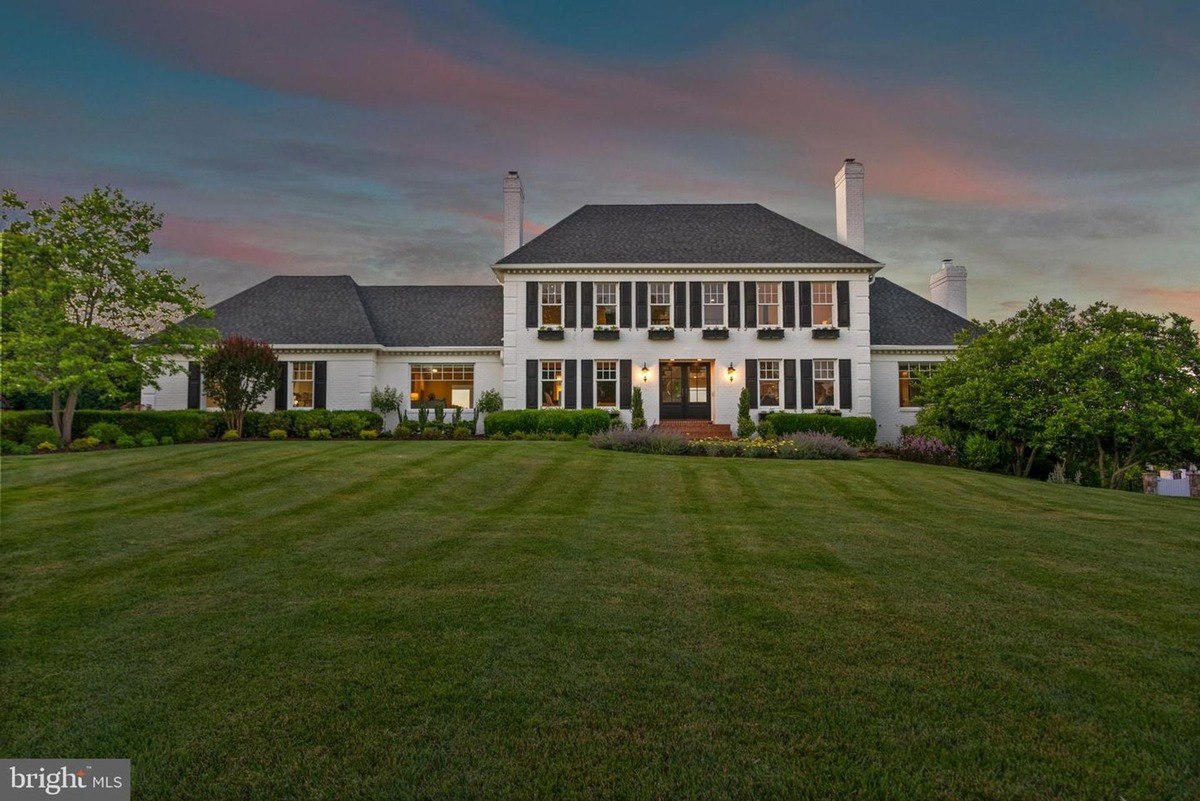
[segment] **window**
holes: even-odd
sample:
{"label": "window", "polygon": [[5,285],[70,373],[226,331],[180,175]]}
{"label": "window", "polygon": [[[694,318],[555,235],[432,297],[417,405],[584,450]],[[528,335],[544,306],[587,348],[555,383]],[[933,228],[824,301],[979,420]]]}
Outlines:
{"label": "window", "polygon": [[769,283],[759,282],[757,286],[757,326],[762,327],[779,327],[781,323],[780,300],[781,289],[779,283]]}
{"label": "window", "polygon": [[617,407],[618,361],[613,360],[609,361],[595,361],[595,389],[596,407],[607,408],[613,408]]}
{"label": "window", "polygon": [[561,327],[563,323],[563,311],[562,302],[563,288],[561,282],[541,282],[540,287],[541,312],[540,325],[547,327]]}
{"label": "window", "polygon": [[300,409],[312,409],[314,404],[314,362],[291,362],[291,369],[292,407]]}
{"label": "window", "polygon": [[552,408],[561,407],[562,403],[563,377],[562,361],[542,361],[541,366],[541,386],[542,396],[541,407],[546,408]]}
{"label": "window", "polygon": [[672,327],[672,284],[668,282],[651,282],[648,287],[649,297],[649,322],[651,327]]}
{"label": "window", "polygon": [[937,367],[937,363],[899,363],[899,382],[900,408],[909,408],[921,406],[919,391],[922,379],[932,374]]}
{"label": "window", "polygon": [[760,360],[758,366],[758,399],[760,407],[776,407],[780,406],[781,391],[780,384],[781,373],[779,360]]}
{"label": "window", "polygon": [[618,326],[617,312],[618,306],[618,284],[614,282],[596,282],[594,286],[595,318],[594,326]]}
{"label": "window", "polygon": [[835,324],[834,312],[835,306],[835,284],[831,282],[814,282],[811,286],[811,309],[812,325],[817,326],[831,326]]}
{"label": "window", "polygon": [[814,404],[819,407],[830,407],[835,406],[836,360],[813,360]]}
{"label": "window", "polygon": [[439,405],[452,407],[473,408],[474,365],[461,363],[431,364],[411,364],[411,403],[419,405]]}
{"label": "window", "polygon": [[720,282],[703,282],[702,287],[702,314],[704,327],[726,327],[725,283]]}

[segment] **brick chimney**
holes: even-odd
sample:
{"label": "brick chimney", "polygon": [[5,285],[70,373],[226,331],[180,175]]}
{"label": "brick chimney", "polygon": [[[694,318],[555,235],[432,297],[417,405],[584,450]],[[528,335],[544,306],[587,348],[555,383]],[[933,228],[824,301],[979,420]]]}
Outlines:
{"label": "brick chimney", "polygon": [[523,245],[523,217],[524,197],[523,186],[517,171],[509,171],[503,182],[504,206],[503,232],[504,238],[504,248],[503,257],[508,255]]}
{"label": "brick chimney", "polygon": [[962,317],[967,318],[967,272],[964,266],[954,264],[953,259],[942,259],[940,269],[930,275],[930,295],[933,302]]}
{"label": "brick chimney", "polygon": [[853,158],[847,158],[835,178],[835,199],[837,236],[839,241],[852,249],[862,253],[865,245],[865,209],[864,186],[864,166]]}

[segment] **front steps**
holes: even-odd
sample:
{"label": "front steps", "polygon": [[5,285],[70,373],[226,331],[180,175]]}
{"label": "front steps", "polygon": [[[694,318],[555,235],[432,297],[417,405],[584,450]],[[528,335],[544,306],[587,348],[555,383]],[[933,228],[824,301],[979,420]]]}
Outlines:
{"label": "front steps", "polygon": [[691,440],[702,439],[734,439],[730,425],[718,425],[709,421],[697,420],[664,420],[655,425],[653,429],[659,431],[665,431],[682,435]]}

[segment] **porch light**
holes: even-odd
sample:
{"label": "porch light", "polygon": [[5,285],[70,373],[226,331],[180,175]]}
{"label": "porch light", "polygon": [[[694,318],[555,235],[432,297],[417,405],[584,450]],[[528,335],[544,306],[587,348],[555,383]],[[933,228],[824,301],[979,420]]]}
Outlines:
{"label": "porch light", "polygon": [[735,380],[736,376],[736,370],[734,364],[731,362],[727,370],[727,375],[728,379],[732,384]]}
{"label": "porch light", "polygon": [[643,382],[647,382],[649,377],[649,369],[646,363],[644,362],[641,368],[641,375]]}

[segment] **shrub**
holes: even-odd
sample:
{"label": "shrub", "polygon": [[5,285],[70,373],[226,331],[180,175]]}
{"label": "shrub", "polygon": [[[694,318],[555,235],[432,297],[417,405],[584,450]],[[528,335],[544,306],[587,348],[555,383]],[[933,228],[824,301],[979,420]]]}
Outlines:
{"label": "shrub", "polygon": [[6,439],[15,443],[25,442],[27,430],[34,425],[51,426],[50,412],[41,410],[19,411],[9,411],[0,412],[0,438]]}
{"label": "shrub", "polygon": [[752,420],[748,417],[739,417],[737,424],[737,428],[736,432],[738,437],[742,439],[748,438],[753,435],[756,429]]}
{"label": "shrub", "polygon": [[424,439],[431,440],[438,440],[443,438],[443,433],[441,427],[435,424],[429,424],[422,430],[421,435]]}
{"label": "shrub", "polygon": [[503,410],[503,398],[500,392],[494,389],[489,389],[480,394],[476,404],[476,411],[485,414],[491,414]]}
{"label": "shrub", "polygon": [[856,417],[814,413],[771,412],[760,415],[760,424],[769,422],[776,435],[783,437],[791,434],[805,432],[821,432],[836,435],[856,445],[870,445],[875,441],[877,425],[875,419],[868,417]]}
{"label": "shrub", "polygon": [[637,430],[646,429],[646,423],[641,388],[636,387],[632,389],[631,412],[631,428]]}
{"label": "shrub", "polygon": [[167,446],[174,445],[175,443],[173,438],[169,436],[165,436],[160,439],[160,445]]}
{"label": "shrub", "polygon": [[203,440],[208,438],[208,432],[203,422],[199,420],[181,420],[176,424],[174,438],[180,442],[194,442]]}
{"label": "shrub", "polygon": [[505,434],[497,432],[486,436],[491,440],[504,441],[510,438]]}
{"label": "shrub", "polygon": [[411,438],[413,434],[411,426],[406,423],[401,423],[393,430],[392,434],[395,439],[407,440]]}
{"label": "shrub", "polygon": [[228,429],[222,434],[221,439],[224,441],[228,441],[240,439],[240,435],[238,433],[236,429]]}
{"label": "shrub", "polygon": [[102,443],[98,438],[92,437],[84,437],[72,441],[69,447],[70,451],[88,451],[94,449]]}
{"label": "shrub", "polygon": [[[144,447],[151,447],[159,445],[159,440],[152,434],[148,432],[145,432],[136,438],[138,445]],[[230,438],[226,436],[225,438]]]}
{"label": "shrub", "polygon": [[776,432],[773,425],[769,419],[765,419],[758,425],[757,430],[759,435],[765,439],[772,439],[776,437]]}
{"label": "shrub", "polygon": [[106,422],[98,422],[88,427],[85,432],[87,438],[96,438],[100,443],[113,444],[124,432],[117,424]]}
{"label": "shrub", "polygon": [[40,452],[52,452],[58,450],[58,446],[57,441],[53,442],[47,441],[42,441],[36,446],[36,450]]}
{"label": "shrub", "polygon": [[626,431],[609,431],[593,434],[590,441],[593,446],[603,449],[666,455],[686,455],[692,451],[689,441],[681,435],[671,432],[638,429]]}
{"label": "shrub", "polygon": [[295,411],[286,413],[292,422],[290,433],[300,437],[320,438],[322,437],[311,437],[311,431],[316,430],[330,430],[332,414],[326,410],[312,410],[310,411]]}
{"label": "shrub", "polygon": [[953,465],[956,461],[954,448],[941,440],[934,438],[911,435],[903,435],[898,443],[897,454],[901,459],[932,464],[945,465]]}
{"label": "shrub", "polygon": [[961,461],[962,465],[969,468],[982,471],[993,471],[1000,467],[1004,456],[1001,443],[979,433],[973,433],[968,435],[963,445]]}
{"label": "shrub", "polygon": [[117,425],[123,432],[135,438],[147,432],[158,438],[170,435],[178,441],[194,441],[216,437],[224,428],[223,416],[219,413],[194,410],[153,411],[149,410],[127,411],[84,410],[76,412],[74,427],[76,433],[85,433],[91,426],[101,422]]}
{"label": "shrub", "polygon": [[30,425],[25,432],[24,443],[31,446],[40,448],[40,444],[44,442],[49,442],[54,443],[56,447],[59,440],[58,432],[51,425]]}
{"label": "shrub", "polygon": [[458,425],[453,428],[452,437],[457,440],[463,440],[470,439],[472,435],[472,431],[467,425]]}
{"label": "shrub", "polygon": [[525,434],[567,434],[573,437],[583,434],[592,434],[606,431],[610,426],[610,417],[606,411],[597,409],[576,410],[544,409],[542,410],[517,410],[501,411],[490,414],[485,421],[485,432],[488,436],[498,433],[509,435],[519,432]]}
{"label": "shrub", "polygon": [[33,450],[30,446],[23,444],[15,444],[11,451],[12,455],[28,455],[32,454]]}
{"label": "shrub", "polygon": [[278,441],[285,440],[288,438],[287,430],[277,428],[271,430],[268,434],[269,439]]}
{"label": "shrub", "polygon": [[136,447],[137,443],[133,437],[125,435],[118,438],[115,443],[116,447],[124,449]]}
{"label": "shrub", "polygon": [[778,447],[778,457],[790,459],[825,459],[842,460],[859,458],[859,451],[843,438],[835,435],[819,432],[803,432],[780,439]]}
{"label": "shrub", "polygon": [[359,439],[366,440],[373,440],[378,438],[379,432],[373,429],[364,429],[359,432]]}
{"label": "shrub", "polygon": [[9,454],[14,453],[15,448],[17,447],[19,443],[8,439],[0,439],[0,454]]}
{"label": "shrub", "polygon": [[332,439],[332,434],[329,429],[321,428],[313,428],[308,431],[308,438],[314,440],[328,440]]}

